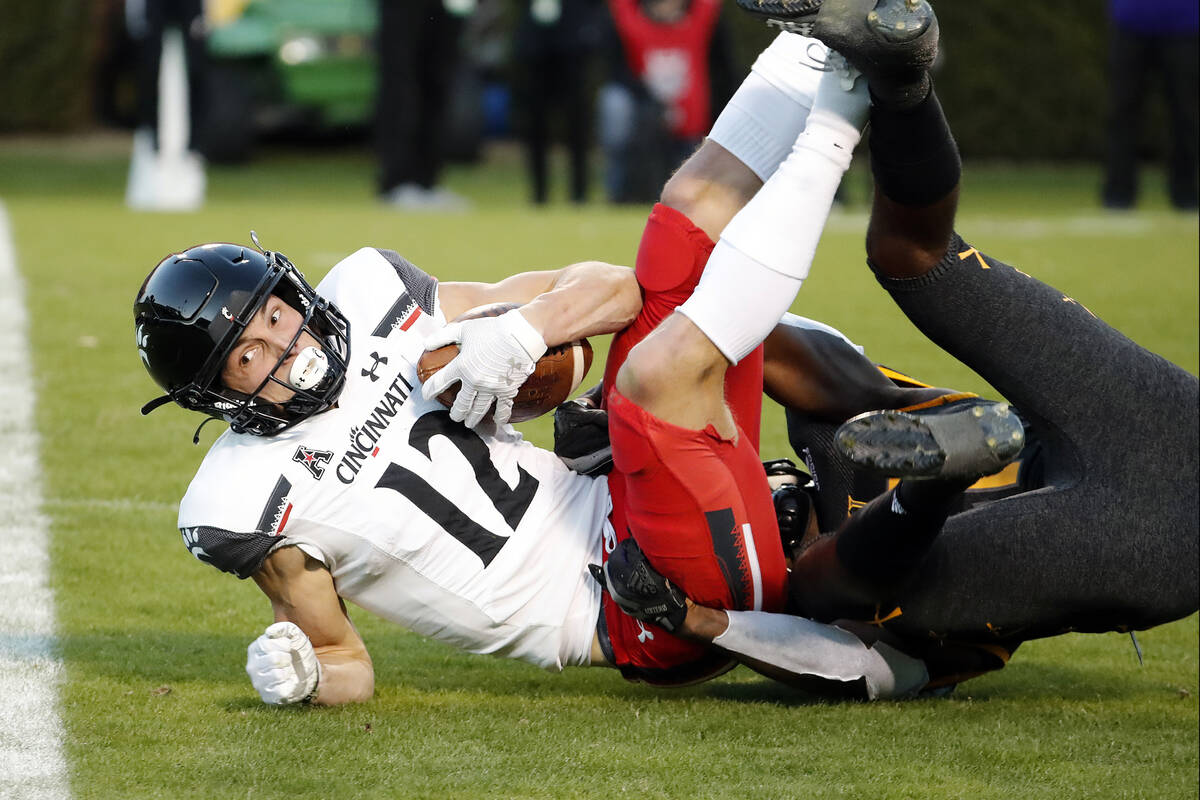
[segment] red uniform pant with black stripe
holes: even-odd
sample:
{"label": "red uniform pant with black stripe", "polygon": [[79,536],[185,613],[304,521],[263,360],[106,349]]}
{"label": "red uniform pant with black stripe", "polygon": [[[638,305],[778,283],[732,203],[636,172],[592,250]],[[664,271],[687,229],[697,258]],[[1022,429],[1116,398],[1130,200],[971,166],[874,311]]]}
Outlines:
{"label": "red uniform pant with black stripe", "polygon": [[[726,373],[726,400],[740,429],[733,439],[722,438],[711,425],[703,430],[684,429],[654,416],[614,390],[616,374],[631,349],[688,298],[696,286],[713,246],[711,239],[676,210],[658,204],[651,213],[637,255],[636,274],[643,291],[643,309],[635,321],[615,337],[605,369],[605,387],[615,470],[608,476],[614,504],[612,519],[618,541],[632,535],[655,567],[697,603],[719,609],[782,611],[787,575],[770,492],[757,450],[762,398],[762,354],[761,347]],[[729,656],[708,646],[679,638],[625,615],[605,596],[604,623],[614,659],[627,677],[663,685],[677,685],[707,679],[733,666]]]}

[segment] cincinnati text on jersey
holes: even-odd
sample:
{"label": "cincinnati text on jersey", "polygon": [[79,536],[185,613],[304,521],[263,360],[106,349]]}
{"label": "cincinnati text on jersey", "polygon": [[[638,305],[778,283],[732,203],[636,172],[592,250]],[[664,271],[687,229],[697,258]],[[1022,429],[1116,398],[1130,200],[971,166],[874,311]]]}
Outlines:
{"label": "cincinnati text on jersey", "polygon": [[363,463],[375,454],[378,440],[391,423],[399,408],[408,400],[414,387],[399,373],[372,411],[371,415],[358,426],[351,428],[349,432],[350,445],[340,461],[336,470],[337,477],[344,485],[353,483]]}

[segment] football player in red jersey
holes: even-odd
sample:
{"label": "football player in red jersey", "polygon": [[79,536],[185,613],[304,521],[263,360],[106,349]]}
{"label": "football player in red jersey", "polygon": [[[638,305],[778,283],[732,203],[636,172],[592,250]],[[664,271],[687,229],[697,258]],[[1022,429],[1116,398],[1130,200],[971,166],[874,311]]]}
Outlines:
{"label": "football player in red jersey", "polygon": [[[863,72],[871,88],[871,151],[876,190],[867,239],[868,262],[879,281],[919,330],[1006,395],[1036,434],[1036,452],[1027,453],[1015,486],[963,511],[964,492],[992,454],[997,465],[1020,440],[1008,407],[918,386],[883,400],[882,408],[897,409],[908,395],[918,402],[906,410],[865,413],[836,428],[829,422],[866,409],[852,392],[841,398],[836,387],[856,357],[834,341],[825,355],[776,334],[768,389],[788,406],[792,440],[807,457],[826,451],[814,470],[834,503],[791,509],[794,541],[810,534],[789,575],[789,611],[890,643],[925,662],[932,689],[1003,665],[1023,640],[1072,632],[1134,631],[1185,617],[1198,608],[1198,385],[1196,377],[1128,340],[1073,299],[968,245],[954,230],[962,163],[926,70],[911,49],[882,54],[860,15],[869,12],[885,22],[904,7],[870,0],[825,0],[812,32]],[[810,622],[763,616],[752,637],[738,629],[747,613],[689,606],[654,570],[654,554],[626,553],[624,572],[605,575],[627,609],[668,608],[678,631],[743,654],[766,641],[780,645],[771,665],[805,667],[803,649],[789,648]],[[846,519],[849,482],[836,473],[852,468],[903,480]],[[882,379],[867,363],[859,389]],[[982,457],[964,469],[963,454]]]}

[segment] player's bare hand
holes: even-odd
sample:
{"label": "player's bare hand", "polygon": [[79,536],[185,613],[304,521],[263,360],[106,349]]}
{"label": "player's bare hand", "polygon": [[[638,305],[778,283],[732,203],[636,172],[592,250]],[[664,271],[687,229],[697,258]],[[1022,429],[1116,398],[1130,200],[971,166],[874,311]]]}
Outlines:
{"label": "player's bare hand", "polygon": [[275,705],[288,705],[312,700],[316,693],[319,680],[319,663],[309,639],[299,627],[290,622],[278,622],[267,627],[264,633],[249,645],[246,669],[253,685],[265,703]]}
{"label": "player's bare hand", "polygon": [[460,388],[450,412],[451,419],[475,428],[495,403],[494,421],[501,425],[507,423],[511,415],[513,399],[522,384],[534,370],[536,362],[547,351],[542,335],[515,309],[498,316],[473,319],[450,323],[427,338],[424,345],[428,351],[450,344],[459,344],[460,352],[452,361],[425,381],[422,390],[425,399],[433,399],[455,382],[460,382]]}

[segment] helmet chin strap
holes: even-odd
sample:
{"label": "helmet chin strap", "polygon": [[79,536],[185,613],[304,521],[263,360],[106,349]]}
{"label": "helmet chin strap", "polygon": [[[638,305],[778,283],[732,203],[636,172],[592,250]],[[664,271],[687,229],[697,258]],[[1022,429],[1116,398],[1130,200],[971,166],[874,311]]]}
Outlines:
{"label": "helmet chin strap", "polygon": [[192,442],[194,446],[199,444],[199,438],[201,429],[207,424],[215,419],[216,417],[206,416],[197,428],[194,434]]}
{"label": "helmet chin strap", "polygon": [[[164,395],[150,401],[143,406],[141,410],[141,415],[147,415],[158,408],[174,401],[170,395]],[[192,442],[194,446],[199,443],[199,435],[202,428],[209,422],[213,421],[214,417],[205,416],[205,418],[197,428],[194,434]]]}
{"label": "helmet chin strap", "polygon": [[154,399],[145,404],[141,410],[141,415],[148,415],[156,409],[173,401],[173,398],[168,394]]}

